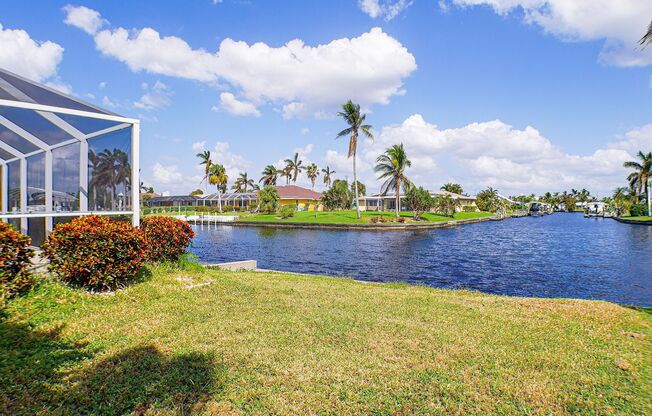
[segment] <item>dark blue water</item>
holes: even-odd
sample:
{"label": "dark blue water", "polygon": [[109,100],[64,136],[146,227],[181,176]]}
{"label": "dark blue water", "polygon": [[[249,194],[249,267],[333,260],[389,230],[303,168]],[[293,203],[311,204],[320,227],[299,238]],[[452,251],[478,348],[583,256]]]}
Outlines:
{"label": "dark blue water", "polygon": [[466,225],[453,228],[418,231],[354,231],[290,229],[277,229],[257,227],[199,226],[191,251],[204,262],[215,262],[256,259],[260,268],[288,271],[352,277],[361,280],[381,282],[398,281],[444,288],[464,288],[505,295],[547,297],[563,297],[608,300],[625,304],[652,306],[652,227],[619,223],[611,219],[586,219],[580,214],[555,214],[539,218],[528,217]]}

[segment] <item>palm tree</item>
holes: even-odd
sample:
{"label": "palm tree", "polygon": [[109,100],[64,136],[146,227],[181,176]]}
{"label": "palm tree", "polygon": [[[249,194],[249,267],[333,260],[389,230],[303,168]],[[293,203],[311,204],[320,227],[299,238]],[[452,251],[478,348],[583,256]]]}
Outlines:
{"label": "palm tree", "polygon": [[110,151],[109,149],[105,149],[98,155],[99,159],[99,169],[98,175],[102,185],[111,189],[110,197],[112,210],[116,209],[115,199],[116,199],[117,176],[118,168],[118,155],[116,151]]}
{"label": "palm tree", "polygon": [[200,182],[200,186],[202,182],[206,181],[206,192],[207,190],[209,181],[208,180],[210,169],[213,163],[212,163],[211,159],[211,155],[210,151],[207,151],[207,150],[197,154],[196,156],[201,159],[200,165],[205,165],[204,172],[204,176]]}
{"label": "palm tree", "polygon": [[399,217],[400,213],[400,192],[402,187],[405,191],[411,186],[411,182],[405,174],[405,170],[411,166],[411,161],[408,159],[402,143],[399,145],[395,145],[385,151],[385,153],[379,156],[376,161],[375,172],[380,174],[379,179],[386,179],[381,188],[381,193],[385,196],[390,189],[395,190],[396,204],[396,216]]}
{"label": "palm tree", "polygon": [[240,193],[246,193],[248,188],[248,187],[252,187],[253,189],[254,183],[253,179],[249,179],[247,173],[243,171],[236,180],[232,188],[233,189]]}
{"label": "palm tree", "polygon": [[[639,161],[632,161],[624,162],[623,166],[635,170],[627,178],[632,188],[637,190],[637,202],[640,202],[641,196],[646,188],[648,187],[648,178],[652,178],[652,151],[645,154],[640,150],[637,154]],[[649,188],[647,194],[648,199],[649,201]]]}
{"label": "palm tree", "polygon": [[[338,133],[337,138],[345,136],[350,136],[349,144],[348,157],[353,159],[353,183],[356,183],[357,179],[356,164],[356,157],[358,138],[360,132],[369,138],[373,140],[373,135],[371,131],[372,126],[364,123],[366,119],[366,114],[360,114],[360,106],[350,100],[341,107],[343,111],[338,112],[338,116],[342,117],[349,126],[349,127]],[[359,206],[359,196],[356,188],[355,197],[357,218],[360,219],[361,217]]]}
{"label": "palm tree", "polygon": [[307,175],[310,180],[312,184],[312,189],[314,192],[315,182],[319,174],[319,171],[318,166],[314,163],[313,163],[307,167],[306,170]]}
{"label": "palm tree", "polygon": [[118,149],[114,149],[114,154],[116,165],[116,182],[119,183],[121,182],[123,186],[123,209],[127,209],[126,208],[129,202],[131,173],[131,166],[129,162],[129,155],[125,152]]}
{"label": "palm tree", "polygon": [[276,185],[277,180],[279,171],[275,166],[271,165],[267,165],[262,172],[262,176],[259,182],[262,182],[264,186],[272,185]]}
{"label": "palm tree", "polygon": [[211,185],[215,185],[217,187],[218,201],[218,208],[219,212],[222,212],[221,194],[224,190],[228,181],[228,177],[225,169],[223,165],[219,164],[212,164],[209,172],[208,181]]}
{"label": "palm tree", "polygon": [[462,195],[463,193],[463,189],[461,185],[456,183],[447,183],[440,187],[440,191],[441,190]]}
{"label": "palm tree", "polygon": [[286,178],[286,184],[289,184],[291,179],[292,175],[291,167],[288,165],[283,169],[279,171],[280,175],[281,176]]}
{"label": "palm tree", "polygon": [[649,23],[646,33],[643,36],[639,41],[639,43],[642,47],[646,47],[650,45],[652,45],[652,22]]}
{"label": "palm tree", "polygon": [[332,176],[337,172],[330,170],[329,166],[321,170],[323,174],[324,172],[323,181],[327,188],[330,188],[332,180]]}
{"label": "palm tree", "polygon": [[[299,160],[299,156],[298,152],[296,152],[293,159],[285,159],[286,168],[291,176],[293,183],[296,183],[297,178],[299,173],[306,169],[302,165],[303,161]],[[288,176],[288,184],[289,182],[290,176]]]}

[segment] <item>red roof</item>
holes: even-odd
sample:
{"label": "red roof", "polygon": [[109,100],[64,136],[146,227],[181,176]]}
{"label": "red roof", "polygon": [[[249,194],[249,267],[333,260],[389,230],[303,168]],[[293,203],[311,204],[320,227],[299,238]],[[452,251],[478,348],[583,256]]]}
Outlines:
{"label": "red roof", "polygon": [[322,198],[322,194],[311,190],[306,188],[301,187],[294,185],[285,185],[283,186],[276,186],[280,199],[297,199],[318,200]]}

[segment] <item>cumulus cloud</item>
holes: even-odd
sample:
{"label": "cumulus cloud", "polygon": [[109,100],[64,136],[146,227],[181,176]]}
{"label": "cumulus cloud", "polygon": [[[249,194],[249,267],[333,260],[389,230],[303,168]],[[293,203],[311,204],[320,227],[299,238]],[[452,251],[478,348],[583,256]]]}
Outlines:
{"label": "cumulus cloud", "polygon": [[142,87],[147,92],[137,101],[133,103],[134,107],[146,110],[152,110],[162,108],[170,105],[172,92],[169,87],[160,81],[156,81],[154,85],[150,87],[147,83],[144,83]]}
{"label": "cumulus cloud", "polygon": [[99,12],[84,6],[78,6],[66,5],[63,9],[66,14],[65,23],[69,25],[74,26],[83,30],[87,33],[93,35],[105,24],[105,20],[102,19]]}
{"label": "cumulus cloud", "polygon": [[[226,92],[220,93],[220,108],[230,114],[237,116],[252,116],[259,117],[260,113],[256,106],[250,102],[238,100],[232,93]],[[213,109],[217,109],[214,106]]]}
{"label": "cumulus cloud", "polygon": [[[409,117],[401,123],[384,127],[373,143],[365,142],[360,152],[362,160],[358,164],[361,178],[375,184],[372,168],[375,158],[388,147],[394,144],[403,143],[413,163],[408,174],[416,183],[434,189],[449,181],[459,181],[468,191],[475,192],[487,186],[498,188],[503,193],[542,192],[576,188],[586,188],[604,195],[623,183],[627,171],[622,165],[624,161],[631,160],[635,151],[652,149],[652,124],[628,132],[611,143],[587,155],[569,154],[554,144],[533,127],[518,129],[499,120],[473,123],[459,128],[440,129],[417,114]],[[342,153],[328,151],[325,158],[339,172],[350,174],[351,161]]]}
{"label": "cumulus cloud", "polygon": [[57,44],[51,41],[40,42],[33,40],[26,31],[18,29],[5,29],[0,23],[0,67],[1,67],[35,81],[43,81],[56,76],[58,66],[62,59],[64,48]]}
{"label": "cumulus cloud", "polygon": [[215,52],[193,48],[184,40],[175,36],[163,36],[152,27],[130,30],[119,27],[111,30],[100,30],[94,36],[97,49],[103,54],[124,62],[132,70],[196,80],[213,85],[224,82],[234,89],[234,97],[225,96],[232,104],[236,94],[251,114],[251,106],[258,107],[267,103],[280,106],[285,118],[332,114],[345,100],[352,99],[364,106],[388,103],[393,96],[403,94],[403,80],[417,68],[415,58],[401,43],[377,27],[357,37],[337,39],[325,44],[311,46],[296,38],[279,47],[273,47],[261,42],[250,44],[228,38],[223,40]]}
{"label": "cumulus cloud", "polygon": [[214,163],[220,164],[224,165],[227,174],[232,181],[241,173],[251,166],[251,162],[242,156],[238,154],[233,153],[230,148],[230,144],[226,142],[217,142],[212,153],[212,159]]}
{"label": "cumulus cloud", "polygon": [[652,16],[652,1],[638,0],[452,0],[452,4],[463,7],[483,5],[489,6],[498,14],[505,15],[517,9],[522,10],[524,21],[540,26],[545,31],[567,41],[585,41],[604,40],[604,44],[599,58],[601,62],[618,66],[642,66],[652,64],[652,50],[643,50],[637,47],[637,42],[643,34]]}
{"label": "cumulus cloud", "polygon": [[361,10],[367,14],[372,18],[382,17],[387,21],[391,20],[412,4],[412,0],[398,0],[381,2],[380,0],[359,0],[358,4]]}
{"label": "cumulus cloud", "polygon": [[200,152],[204,150],[205,150],[206,142],[207,141],[199,141],[201,142],[196,142],[192,143],[192,150],[196,152]]}
{"label": "cumulus cloud", "polygon": [[114,108],[118,107],[118,103],[112,100],[107,96],[105,94],[102,99],[102,105],[107,107]]}

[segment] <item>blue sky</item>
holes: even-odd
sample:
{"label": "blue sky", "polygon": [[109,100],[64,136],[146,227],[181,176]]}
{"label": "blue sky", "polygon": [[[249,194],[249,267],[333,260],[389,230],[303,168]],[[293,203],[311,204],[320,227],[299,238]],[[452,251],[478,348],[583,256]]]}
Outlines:
{"label": "blue sky", "polygon": [[551,191],[585,187],[602,196],[625,181],[622,163],[639,150],[652,151],[652,52],[638,49],[636,43],[652,17],[652,3],[632,0],[494,0],[300,1],[210,0],[154,2],[112,2],[86,1],[81,3],[6,1],[0,16],[0,66],[57,87],[120,114],[142,119],[142,177],[159,192],[186,193],[197,187],[200,173],[194,153],[204,148],[212,151],[216,162],[225,164],[232,179],[244,170],[257,179],[264,165],[277,163],[299,150],[304,160],[335,169],[340,177],[351,177],[345,141],[333,139],[344,126],[334,115],[338,105],[350,98],[364,105],[377,140],[360,144],[360,175],[370,190],[379,188],[372,171],[373,159],[389,145],[403,141],[414,163],[410,173],[416,184],[436,188],[448,181],[460,182],[469,193],[491,185],[508,194]]}

